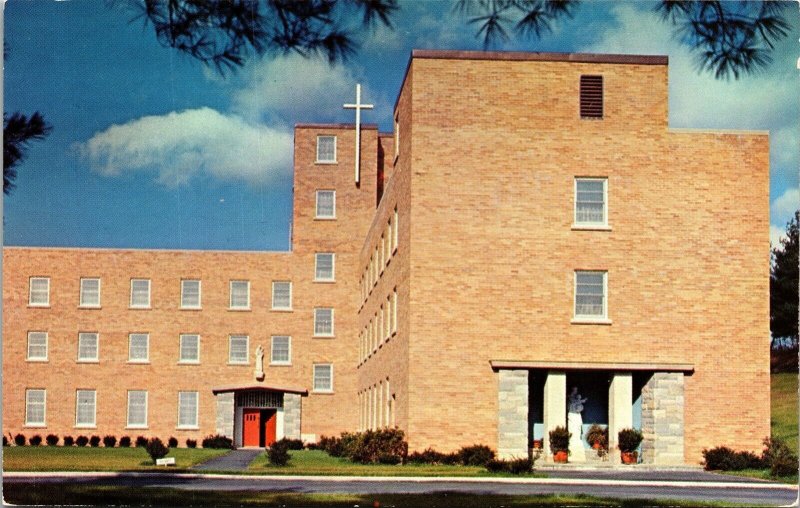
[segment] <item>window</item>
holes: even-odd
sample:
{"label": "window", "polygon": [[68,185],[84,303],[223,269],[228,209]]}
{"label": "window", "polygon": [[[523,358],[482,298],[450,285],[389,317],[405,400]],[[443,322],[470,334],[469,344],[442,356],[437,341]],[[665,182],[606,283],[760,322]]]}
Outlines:
{"label": "window", "polygon": [[385,336],[387,340],[391,335],[392,308],[391,301],[391,296],[388,296],[385,306],[386,312],[384,324],[385,328]]}
{"label": "window", "polygon": [[272,310],[292,310],[292,284],[288,281],[273,281],[272,286]]}
{"label": "window", "polygon": [[148,392],[143,390],[131,390],[126,393],[128,393],[127,428],[147,428],[147,423],[148,397]]}
{"label": "window", "polygon": [[385,253],[384,255],[387,266],[391,257],[392,251],[392,239],[391,222],[388,222],[385,231],[384,236],[386,240],[384,244]]}
{"label": "window", "polygon": [[316,193],[316,218],[321,219],[334,219],[336,215],[335,191],[331,190],[318,190]]}
{"label": "window", "polygon": [[45,307],[49,306],[49,293],[50,279],[47,277],[31,277],[29,280],[29,306],[38,306]]}
{"label": "window", "polygon": [[313,369],[313,391],[318,392],[333,392],[333,369],[332,364],[314,364]]}
{"label": "window", "polygon": [[249,298],[250,296],[250,286],[249,281],[238,281],[232,280],[230,283],[230,309],[250,309],[250,304]]}
{"label": "window", "polygon": [[29,332],[28,335],[27,360],[32,361],[47,361],[48,357],[48,336],[47,332]]}
{"label": "window", "polygon": [[334,266],[334,259],[335,255],[332,253],[316,253],[315,258],[315,281],[332,281],[335,279]]}
{"label": "window", "polygon": [[582,75],[580,78],[580,116],[584,119],[590,119],[592,118],[603,119],[603,76],[591,75]]}
{"label": "window", "polygon": [[97,362],[99,358],[99,344],[98,333],[80,332],[78,339],[78,362]]}
{"label": "window", "polygon": [[198,392],[194,391],[178,392],[178,428],[183,428],[194,429],[198,427]]}
{"label": "window", "polygon": [[398,247],[398,211],[395,206],[392,225],[393,229],[392,240],[392,252],[396,252]]}
{"label": "window", "polygon": [[46,426],[46,390],[42,389],[26,389],[26,396],[25,426]]}
{"label": "window", "polygon": [[80,278],[80,292],[79,305],[82,307],[100,307],[100,278]]}
{"label": "window", "polygon": [[179,363],[199,363],[199,335],[193,334],[182,334],[180,337],[180,342]]}
{"label": "window", "polygon": [[607,178],[575,178],[575,215],[574,220],[576,225],[603,226],[607,225]]}
{"label": "window", "polygon": [[229,336],[229,363],[234,364],[247,364],[249,356],[249,336],[234,335]]}
{"label": "window", "polygon": [[129,362],[145,363],[149,361],[149,334],[137,333],[129,334]]}
{"label": "window", "polygon": [[336,163],[336,136],[317,136],[317,163]]}
{"label": "window", "polygon": [[575,271],[575,318],[598,318],[602,319],[606,318],[606,294],[607,272],[601,271]]}
{"label": "window", "polygon": [[181,308],[196,309],[201,308],[201,280],[181,280]]}
{"label": "window", "polygon": [[382,274],[384,270],[386,264],[387,256],[385,255],[386,247],[386,237],[382,234],[380,241],[379,251],[380,273]]}
{"label": "window", "polygon": [[150,307],[150,279],[131,279],[131,292],[130,307],[137,308],[146,308]]}
{"label": "window", "polygon": [[270,363],[275,364],[287,365],[291,363],[291,338],[287,336],[273,336],[272,339],[271,356]]}
{"label": "window", "polygon": [[397,115],[394,120],[394,160],[396,161],[400,153],[400,127],[399,118]]}
{"label": "window", "polygon": [[323,337],[329,337],[334,335],[334,325],[333,321],[334,317],[334,312],[332,308],[316,308],[314,311],[314,336]]}
{"label": "window", "polygon": [[96,424],[95,416],[96,416],[96,390],[77,390],[76,395],[76,427],[94,427]]}
{"label": "window", "polygon": [[397,306],[398,298],[397,289],[395,288],[392,295],[392,313],[391,311],[392,316],[391,329],[392,334],[395,334],[397,331],[397,313],[398,311]]}

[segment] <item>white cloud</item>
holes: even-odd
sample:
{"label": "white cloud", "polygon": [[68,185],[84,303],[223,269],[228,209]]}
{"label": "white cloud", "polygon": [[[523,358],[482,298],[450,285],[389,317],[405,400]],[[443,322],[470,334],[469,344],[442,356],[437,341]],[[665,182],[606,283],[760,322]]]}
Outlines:
{"label": "white cloud", "polygon": [[121,125],[113,125],[104,131],[95,133],[89,140],[77,146],[82,156],[86,158],[94,171],[107,176],[113,176],[130,171],[154,171],[158,173],[157,182],[171,186],[185,184],[194,176],[204,174],[224,180],[238,180],[252,183],[265,182],[281,174],[291,173],[293,135],[287,131],[249,123],[235,115],[226,115],[209,108],[200,108],[158,116],[148,116],[133,120]]}
{"label": "white cloud", "polygon": [[794,212],[800,208],[800,191],[796,188],[792,188],[787,190],[780,196],[773,201],[771,205],[771,222],[780,225],[785,225],[794,216]]}
{"label": "white cloud", "polygon": [[770,224],[770,244],[772,248],[777,248],[781,243],[781,239],[786,237],[784,228],[778,227]]}

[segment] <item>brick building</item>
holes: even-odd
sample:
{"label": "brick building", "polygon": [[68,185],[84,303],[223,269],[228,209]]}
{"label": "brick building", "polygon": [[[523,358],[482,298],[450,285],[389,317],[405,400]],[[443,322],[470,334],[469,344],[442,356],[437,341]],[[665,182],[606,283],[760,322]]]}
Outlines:
{"label": "brick building", "polygon": [[414,51],[394,110],[394,133],[380,134],[374,125],[362,125],[359,184],[354,181],[355,126],[305,124],[295,126],[293,232],[290,252],[249,252],[6,247],[3,254],[3,428],[5,433],[149,435],[199,439],[216,431],[231,436],[238,446],[261,446],[284,436],[313,440],[339,432],[396,425],[406,432],[411,449],[451,449],[484,442],[506,456],[518,456],[567,418],[567,389],[575,385],[586,399],[582,425],[608,425],[613,447],[617,429],[634,426],[643,430],[642,461],[655,464],[698,463],[702,448],[721,444],[755,451],[769,431],[769,195],[768,136],[759,132],[686,131],[668,128],[667,58],[654,56]]}

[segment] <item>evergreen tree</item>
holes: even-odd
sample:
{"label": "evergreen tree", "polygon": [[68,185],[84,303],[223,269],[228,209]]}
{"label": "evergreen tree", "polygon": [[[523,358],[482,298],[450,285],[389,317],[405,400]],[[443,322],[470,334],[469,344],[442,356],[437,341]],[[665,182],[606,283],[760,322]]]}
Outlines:
{"label": "evergreen tree", "polygon": [[772,249],[773,264],[771,268],[770,287],[770,328],[774,339],[783,339],[788,338],[792,347],[797,348],[798,344],[798,283],[799,273],[798,266],[799,262],[798,251],[798,223],[800,219],[800,211],[796,211],[794,217],[787,225],[786,238],[781,239],[781,245]]}

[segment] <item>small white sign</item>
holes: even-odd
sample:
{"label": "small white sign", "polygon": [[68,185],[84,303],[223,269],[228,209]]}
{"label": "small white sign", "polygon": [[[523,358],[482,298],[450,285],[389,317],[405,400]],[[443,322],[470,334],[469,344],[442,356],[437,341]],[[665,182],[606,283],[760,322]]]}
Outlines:
{"label": "small white sign", "polygon": [[168,457],[166,458],[156,459],[156,465],[159,466],[168,466],[172,465],[173,467],[176,463],[174,457]]}

